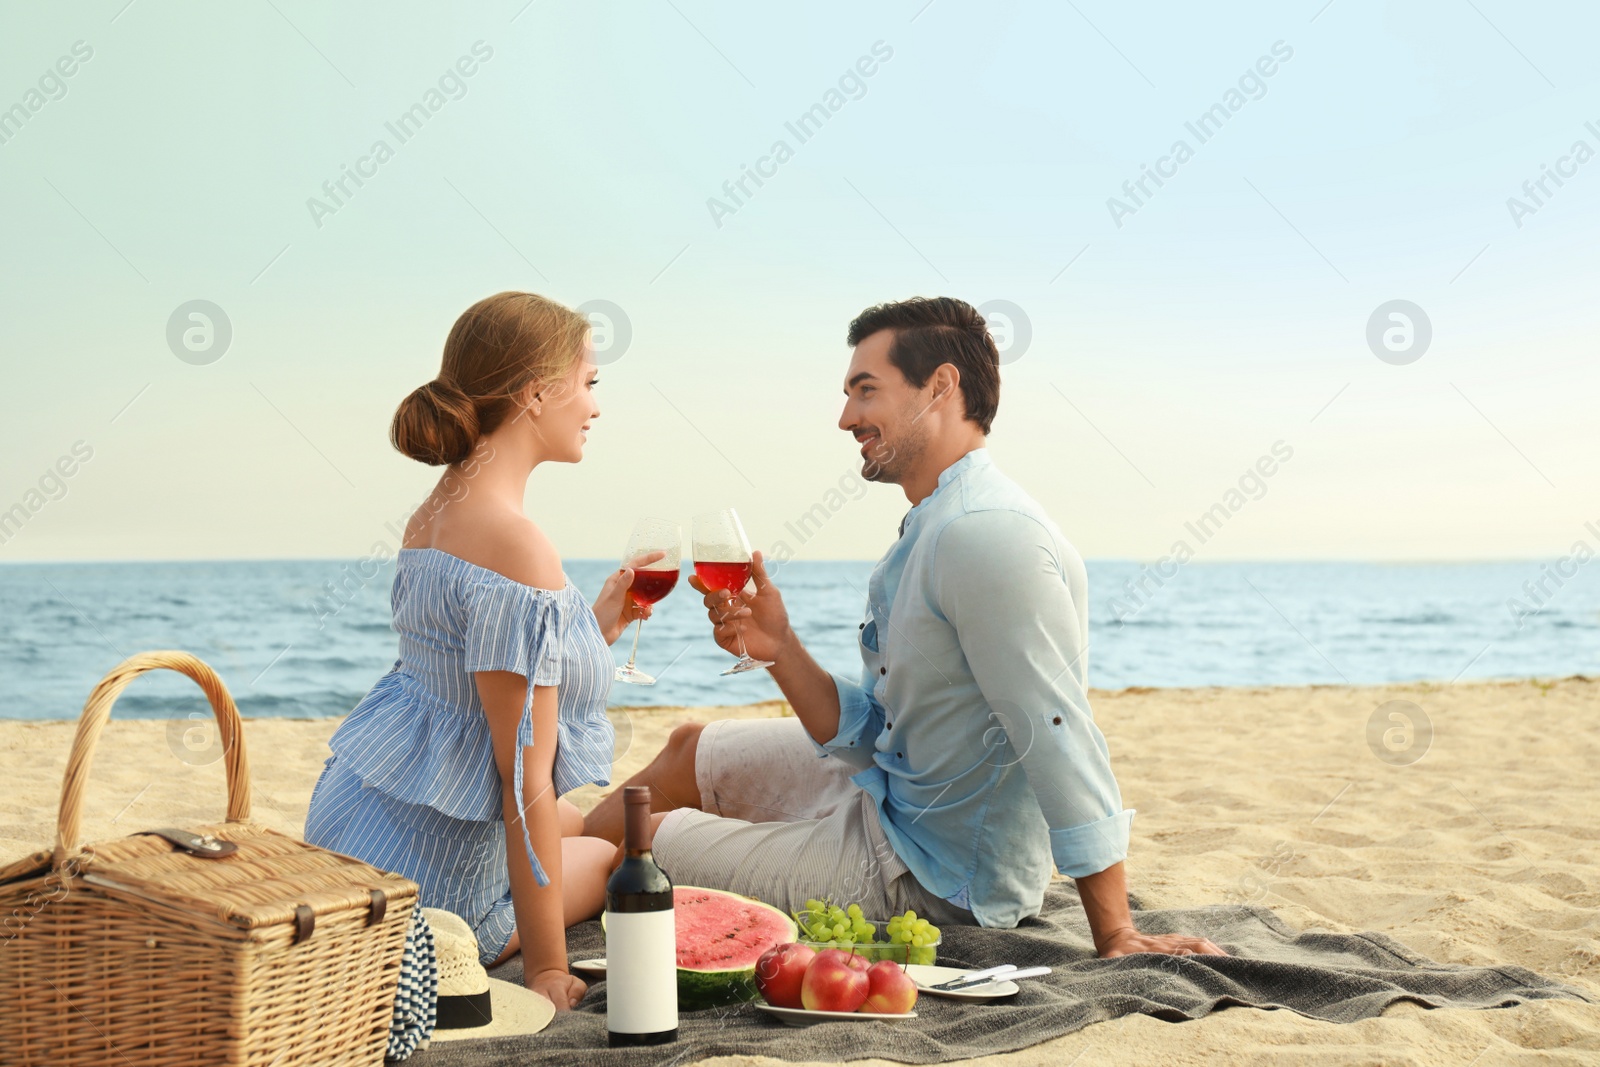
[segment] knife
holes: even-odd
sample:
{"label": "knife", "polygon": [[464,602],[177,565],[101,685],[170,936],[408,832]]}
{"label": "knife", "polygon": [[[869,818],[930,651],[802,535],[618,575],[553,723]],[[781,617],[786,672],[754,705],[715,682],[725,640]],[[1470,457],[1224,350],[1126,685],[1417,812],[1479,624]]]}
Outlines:
{"label": "knife", "polygon": [[1041,976],[1050,974],[1052,970],[1049,966],[1039,966],[1022,969],[1017,969],[1014,964],[977,972],[930,987],[928,989],[949,992],[966,990],[985,985],[1024,978]]}
{"label": "knife", "polygon": [[993,976],[1011,972],[1019,969],[1013,964],[1006,964],[971,972],[929,987],[931,989],[946,990],[976,982],[980,983],[988,980]]}

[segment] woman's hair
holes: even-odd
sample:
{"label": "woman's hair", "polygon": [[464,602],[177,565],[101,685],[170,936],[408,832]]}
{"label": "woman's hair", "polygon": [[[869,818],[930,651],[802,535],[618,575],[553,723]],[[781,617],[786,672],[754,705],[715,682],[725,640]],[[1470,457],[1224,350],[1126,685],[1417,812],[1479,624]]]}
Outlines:
{"label": "woman's hair", "polygon": [[532,293],[505,291],[477,302],[457,319],[446,341],[439,377],[413,391],[398,405],[389,434],[395,449],[427,465],[447,465],[467,460],[480,437],[496,430],[513,411],[517,395],[531,383],[561,382],[581,357],[591,324],[585,316],[554,301]]}

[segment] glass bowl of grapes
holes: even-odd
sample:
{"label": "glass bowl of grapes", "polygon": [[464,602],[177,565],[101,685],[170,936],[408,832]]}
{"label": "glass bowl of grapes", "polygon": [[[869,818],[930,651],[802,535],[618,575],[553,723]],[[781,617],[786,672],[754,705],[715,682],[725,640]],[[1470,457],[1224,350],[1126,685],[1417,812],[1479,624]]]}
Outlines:
{"label": "glass bowl of grapes", "polygon": [[818,951],[827,948],[837,948],[852,952],[874,962],[887,959],[904,964],[934,965],[942,935],[938,928],[912,910],[882,922],[866,917],[858,904],[844,906],[812,898],[805,908],[791,913],[800,927],[799,942]]}

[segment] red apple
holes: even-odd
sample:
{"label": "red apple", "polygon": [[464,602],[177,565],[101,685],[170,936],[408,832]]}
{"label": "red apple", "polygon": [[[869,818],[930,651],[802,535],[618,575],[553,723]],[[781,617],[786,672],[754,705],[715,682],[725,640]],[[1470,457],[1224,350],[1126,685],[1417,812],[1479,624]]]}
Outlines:
{"label": "red apple", "polygon": [[916,985],[895,961],[885,959],[873,964],[868,970],[869,994],[858,1010],[865,1013],[900,1014],[911,1011],[917,1000],[918,992]]}
{"label": "red apple", "polygon": [[802,1008],[802,983],[809,966],[816,956],[816,952],[808,946],[796,943],[789,943],[771,947],[758,959],[755,970],[755,982],[758,990],[770,1005],[787,1008]]}
{"label": "red apple", "polygon": [[826,949],[816,954],[806,971],[801,986],[801,999],[804,1009],[818,1011],[855,1012],[867,998],[870,990],[867,961],[856,954],[837,949]]}

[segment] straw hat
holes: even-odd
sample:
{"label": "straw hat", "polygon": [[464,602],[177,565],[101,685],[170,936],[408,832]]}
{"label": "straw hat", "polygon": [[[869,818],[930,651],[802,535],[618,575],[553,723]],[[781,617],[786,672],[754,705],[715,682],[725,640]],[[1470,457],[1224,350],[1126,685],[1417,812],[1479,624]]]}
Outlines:
{"label": "straw hat", "polygon": [[480,962],[477,939],[465,920],[450,911],[422,908],[434,935],[438,973],[437,1021],[431,1040],[440,1041],[531,1034],[544,1030],[554,1016],[554,1007],[546,997],[515,983],[490,978]]}

